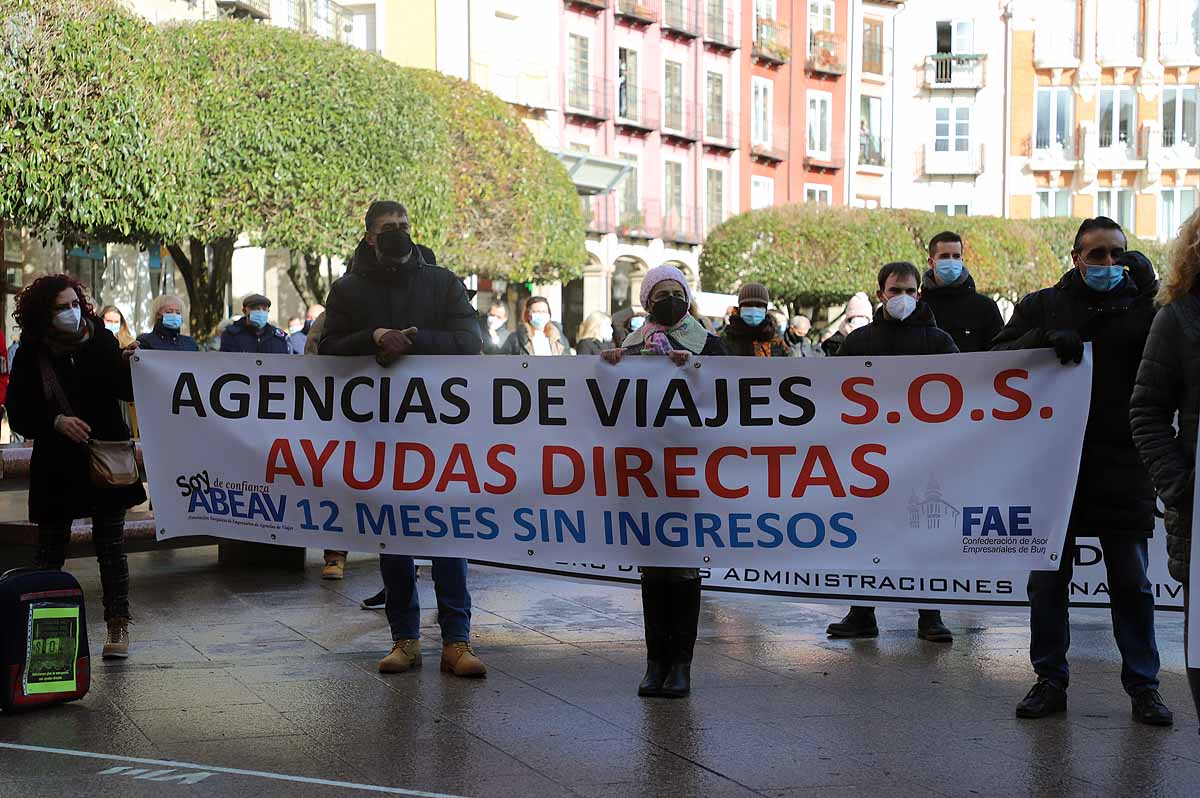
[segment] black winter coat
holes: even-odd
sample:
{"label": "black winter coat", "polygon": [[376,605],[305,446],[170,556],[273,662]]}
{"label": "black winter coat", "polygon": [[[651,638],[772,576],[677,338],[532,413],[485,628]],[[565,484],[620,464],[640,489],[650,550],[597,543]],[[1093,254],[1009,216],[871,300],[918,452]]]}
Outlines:
{"label": "black winter coat", "polygon": [[837,351],[837,356],[885,356],[951,354],[959,351],[950,335],[937,327],[933,314],[927,304],[922,299],[910,316],[902,321],[887,316],[882,306],[876,310],[873,321],[869,324],[851,332]]}
{"label": "black winter coat", "polygon": [[269,323],[259,331],[251,327],[246,319],[242,318],[229,325],[222,334],[220,342],[220,353],[292,354],[287,332]]}
{"label": "black winter coat", "polygon": [[[1133,438],[1143,462],[1149,471],[1155,487],[1166,508],[1167,547],[1170,573],[1178,581],[1186,584],[1188,579],[1198,418],[1200,407],[1200,298],[1193,294],[1162,308],[1155,318],[1145,347],[1132,396],[1130,418]],[[1178,432],[1173,424],[1178,413]]]}
{"label": "black winter coat", "polygon": [[838,356],[847,336],[840,331],[833,334],[820,345],[822,350],[826,356],[833,357]]}
{"label": "black winter coat", "polygon": [[198,347],[193,338],[181,334],[176,330],[170,330],[157,323],[152,332],[144,333],[137,338],[140,348],[153,351],[175,351],[194,352],[198,351]]}
{"label": "black winter coat", "polygon": [[735,311],[720,334],[731,356],[753,356],[786,357],[790,355],[790,349],[779,333],[773,318],[769,313],[762,323],[756,326],[751,326],[742,320],[739,314]]}
{"label": "black winter coat", "polygon": [[416,326],[413,354],[481,354],[482,342],[474,308],[469,304],[464,283],[449,270],[427,263],[419,247],[416,261],[397,268],[386,268],[377,263],[372,249],[363,240],[355,252],[352,271],[335,282],[326,301],[325,326],[319,349],[320,355],[373,355],[377,350],[373,336],[377,328],[400,330]]}
{"label": "black winter coat", "polygon": [[[29,521],[39,524],[61,523],[92,516],[97,510],[110,512],[133,507],[147,500],[142,484],[118,488],[95,488],[89,479],[86,447],[69,441],[53,429],[53,423],[60,411],[44,391],[39,364],[41,346],[22,345],[17,351],[12,368],[6,404],[11,429],[33,442],[28,500]],[[51,357],[51,365],[75,415],[89,425],[93,439],[122,442],[130,439],[130,432],[124,420],[118,400],[133,401],[131,373],[114,336],[99,323],[94,323],[92,337],[75,354]]]}
{"label": "black winter coat", "polygon": [[577,342],[575,349],[577,355],[597,355],[605,350],[614,348],[612,341],[603,341],[593,338],[582,339]]}
{"label": "black winter coat", "polygon": [[1053,330],[1073,330],[1093,346],[1093,372],[1090,408],[1083,445],[1078,482],[1068,531],[1070,535],[1151,538],[1154,524],[1155,498],[1153,486],[1135,447],[1131,431],[1129,407],[1143,351],[1155,315],[1154,298],[1157,282],[1139,288],[1129,276],[1111,292],[1097,293],[1088,288],[1076,270],[1071,270],[1054,286],[1030,294],[1019,302],[1009,323],[995,341],[994,350],[1047,348],[1046,335]]}
{"label": "black winter coat", "polygon": [[959,282],[952,285],[940,286],[935,283],[933,269],[926,271],[921,291],[923,301],[930,306],[938,327],[951,335],[961,353],[987,351],[993,340],[1003,329],[1004,323],[996,303],[990,298],[976,292],[975,280],[968,274]]}

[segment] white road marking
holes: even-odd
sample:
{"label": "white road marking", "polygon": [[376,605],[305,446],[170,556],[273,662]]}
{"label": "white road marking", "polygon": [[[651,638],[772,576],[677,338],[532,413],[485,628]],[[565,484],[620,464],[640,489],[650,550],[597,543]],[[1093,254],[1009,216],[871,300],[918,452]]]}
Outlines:
{"label": "white road marking", "polygon": [[416,798],[464,798],[455,795],[392,787],[345,782],[259,771],[203,765],[182,762],[141,758],[39,746],[0,742],[0,749],[51,754],[101,760],[126,762],[135,764],[182,768],[296,783],[307,784],[383,794],[409,796]]}

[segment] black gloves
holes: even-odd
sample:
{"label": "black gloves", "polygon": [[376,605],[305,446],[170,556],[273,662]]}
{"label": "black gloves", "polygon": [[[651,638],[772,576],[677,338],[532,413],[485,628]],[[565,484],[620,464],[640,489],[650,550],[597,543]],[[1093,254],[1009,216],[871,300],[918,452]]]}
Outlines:
{"label": "black gloves", "polygon": [[1083,341],[1077,332],[1070,330],[1051,330],[1046,335],[1045,340],[1046,344],[1054,349],[1056,355],[1062,364],[1066,365],[1072,362],[1079,364],[1082,359],[1084,351]]}
{"label": "black gloves", "polygon": [[1117,260],[1117,264],[1122,266],[1128,270],[1134,283],[1140,291],[1157,290],[1157,277],[1150,261],[1141,253],[1137,251],[1127,251]]}

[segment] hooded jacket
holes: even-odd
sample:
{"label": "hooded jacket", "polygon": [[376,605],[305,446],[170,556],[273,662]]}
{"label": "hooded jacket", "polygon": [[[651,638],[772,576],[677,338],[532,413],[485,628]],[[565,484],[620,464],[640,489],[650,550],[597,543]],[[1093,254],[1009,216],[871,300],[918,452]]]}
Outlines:
{"label": "hooded jacket", "polygon": [[1090,406],[1069,529],[1070,535],[1148,538],[1153,534],[1156,494],[1135,447],[1130,424],[1130,404],[1143,352],[1156,313],[1154,302],[1157,280],[1140,287],[1128,274],[1114,290],[1102,294],[1089,289],[1074,268],[1054,286],[1029,294],[1018,303],[1011,319],[996,340],[994,350],[1048,348],[1047,335],[1054,330],[1073,330],[1093,346],[1093,371]]}
{"label": "hooded jacket", "polygon": [[352,271],[334,282],[326,304],[324,331],[319,346],[320,355],[373,355],[377,349],[374,339],[374,331],[381,328],[400,330],[416,326],[413,354],[481,354],[482,342],[474,308],[470,305],[463,282],[449,270],[428,263],[421,247],[416,247],[410,262],[398,265],[380,263],[371,247],[363,239],[354,253]]}
{"label": "hooded jacket", "polygon": [[937,285],[933,269],[926,270],[921,289],[922,299],[930,306],[939,328],[950,334],[960,352],[975,352],[988,350],[993,340],[1005,326],[996,302],[987,296],[977,293],[974,279],[965,268],[957,281],[946,285]]}

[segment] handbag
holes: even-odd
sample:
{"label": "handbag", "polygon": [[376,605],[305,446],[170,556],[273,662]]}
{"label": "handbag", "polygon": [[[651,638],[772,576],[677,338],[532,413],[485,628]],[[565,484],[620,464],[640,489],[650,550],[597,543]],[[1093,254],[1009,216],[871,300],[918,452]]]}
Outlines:
{"label": "handbag", "polygon": [[134,485],[141,481],[136,459],[135,446],[133,440],[119,441],[107,441],[91,439],[87,444],[89,476],[93,485],[100,488],[123,487]]}

